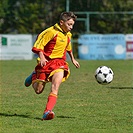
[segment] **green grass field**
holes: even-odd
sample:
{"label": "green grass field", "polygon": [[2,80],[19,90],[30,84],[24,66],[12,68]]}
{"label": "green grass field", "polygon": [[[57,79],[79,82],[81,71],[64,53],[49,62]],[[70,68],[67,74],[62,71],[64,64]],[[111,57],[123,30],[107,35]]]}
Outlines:
{"label": "green grass field", "polygon": [[[47,84],[45,89],[43,93],[39,95],[35,94],[31,86],[27,89],[23,84],[25,78],[31,73],[36,63],[35,59],[31,61],[0,61],[1,72],[0,73],[0,91],[1,95],[0,112],[0,119],[1,133],[132,133],[133,131],[133,60],[121,60],[99,61],[91,61],[79,60],[81,67],[80,69],[76,69],[70,61],[71,74],[68,80],[61,84],[57,103],[53,111],[56,113],[55,119],[48,121],[41,121],[42,114],[45,106],[50,89],[50,83]],[[108,85],[101,85],[96,82],[94,77],[94,73],[97,67],[102,65],[106,65],[112,68],[114,72],[114,79],[112,83]]]}

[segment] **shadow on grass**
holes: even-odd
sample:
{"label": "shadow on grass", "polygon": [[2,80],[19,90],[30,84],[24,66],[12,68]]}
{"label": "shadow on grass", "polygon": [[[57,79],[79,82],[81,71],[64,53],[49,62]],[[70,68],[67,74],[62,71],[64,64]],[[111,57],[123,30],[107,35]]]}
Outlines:
{"label": "shadow on grass", "polygon": [[[28,115],[24,115],[16,114],[17,113],[13,114],[1,113],[0,112],[0,116],[9,117],[19,117],[31,119],[41,120],[42,122],[42,119],[37,117],[34,118]],[[74,118],[76,117],[64,116],[57,116],[57,118],[68,118],[66,119],[71,118],[71,119]]]}
{"label": "shadow on grass", "polygon": [[107,88],[114,89],[133,89],[133,87],[109,87]]}
{"label": "shadow on grass", "polygon": [[17,113],[13,114],[1,113],[0,112],[0,116],[11,117],[18,117],[27,118],[31,119],[42,120],[41,118],[36,118],[38,117],[34,118],[28,115],[24,115],[16,114]]}
{"label": "shadow on grass", "polygon": [[64,116],[57,116],[57,118],[76,118],[76,117]]}

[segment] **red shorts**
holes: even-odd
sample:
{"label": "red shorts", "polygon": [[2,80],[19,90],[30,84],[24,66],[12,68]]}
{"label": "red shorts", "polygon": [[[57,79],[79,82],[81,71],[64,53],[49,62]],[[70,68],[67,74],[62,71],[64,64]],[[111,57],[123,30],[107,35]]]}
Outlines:
{"label": "red shorts", "polygon": [[51,81],[51,78],[55,72],[59,72],[60,70],[64,70],[64,76],[62,81],[64,81],[69,77],[70,73],[69,67],[67,62],[62,59],[52,59],[51,61],[50,59],[44,67],[40,67],[42,66],[39,64],[35,67],[35,71],[36,73],[32,75],[32,82],[41,81],[47,82]]}

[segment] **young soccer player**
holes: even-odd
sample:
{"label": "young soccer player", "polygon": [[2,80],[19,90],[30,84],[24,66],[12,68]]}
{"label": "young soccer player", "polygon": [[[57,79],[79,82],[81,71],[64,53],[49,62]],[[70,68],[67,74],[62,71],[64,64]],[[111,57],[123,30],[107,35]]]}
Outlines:
{"label": "young soccer player", "polygon": [[75,59],[72,52],[71,39],[72,34],[70,32],[72,29],[74,25],[76,18],[75,14],[72,12],[62,12],[60,16],[59,23],[57,23],[53,26],[47,29],[40,33],[32,49],[34,53],[38,54],[39,58],[39,62],[35,68],[35,70],[30,76],[26,78],[25,82],[25,86],[27,87],[31,85],[32,82],[32,86],[37,94],[39,94],[43,92],[45,85],[47,82],[51,82],[51,89],[46,106],[46,107],[43,114],[42,120],[48,120],[53,119],[55,115],[53,111],[52,111],[56,103],[58,94],[59,87],[61,83],[62,82],[66,80],[69,76],[70,72],[68,64],[66,61],[66,53],[67,51],[69,55],[73,64],[79,69],[80,65]]}

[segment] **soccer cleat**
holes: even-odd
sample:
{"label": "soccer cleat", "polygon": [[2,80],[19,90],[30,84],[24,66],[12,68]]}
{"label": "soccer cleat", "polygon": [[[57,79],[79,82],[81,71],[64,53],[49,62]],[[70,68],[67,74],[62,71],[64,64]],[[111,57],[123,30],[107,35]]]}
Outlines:
{"label": "soccer cleat", "polygon": [[43,120],[50,120],[54,118],[55,116],[54,112],[52,111],[48,111],[44,113],[42,119]]}
{"label": "soccer cleat", "polygon": [[34,72],[32,72],[25,80],[24,86],[25,85],[27,87],[29,87],[32,83],[32,74],[36,73]]}

